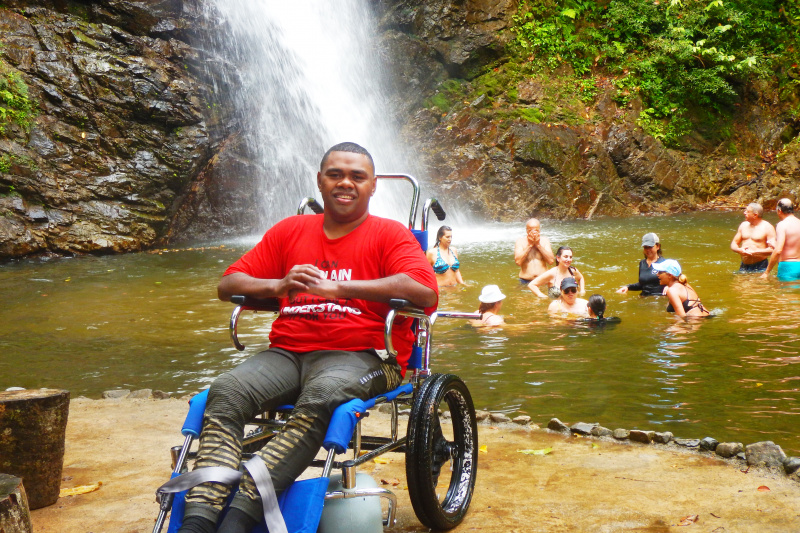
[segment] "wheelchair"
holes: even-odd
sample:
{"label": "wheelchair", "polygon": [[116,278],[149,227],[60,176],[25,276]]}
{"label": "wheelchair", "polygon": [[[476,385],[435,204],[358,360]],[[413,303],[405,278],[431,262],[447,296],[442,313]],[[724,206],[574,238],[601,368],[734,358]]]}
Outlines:
{"label": "wheelchair", "polygon": [[[477,313],[439,311],[427,315],[404,299],[391,300],[384,328],[385,348],[392,355],[397,355],[392,343],[392,327],[397,316],[412,317],[415,322],[415,340],[407,370],[407,381],[396,389],[366,401],[354,399],[338,407],[334,412],[323,445],[325,459],[315,459],[309,468],[322,468],[319,477],[297,481],[281,495],[279,504],[287,532],[380,531],[395,524],[397,498],[389,489],[379,487],[365,474],[356,474],[357,468],[383,454],[391,452],[404,454],[408,491],[414,512],[422,524],[433,530],[449,530],[461,523],[469,508],[476,481],[478,461],[478,435],[475,411],[469,389],[457,375],[432,373],[430,364],[433,326],[439,318],[480,318]],[[197,453],[192,451],[192,443],[200,434],[207,390],[190,399],[190,410],[183,428],[184,444],[172,449],[172,478],[156,492],[161,507],[152,533],[160,533],[169,514],[168,533],[177,532],[182,520],[186,487],[178,483]],[[284,406],[259,416],[248,425],[243,441],[243,464],[281,430],[293,406]],[[442,221],[447,214],[436,199],[428,199],[424,204],[420,231],[414,228],[419,200],[419,184],[414,177],[404,174],[378,175],[378,179],[402,179],[411,183],[413,190],[408,226],[425,251],[427,247],[427,229],[430,210]],[[238,350],[245,350],[237,335],[238,320],[245,310],[278,312],[277,299],[261,300],[236,295],[231,300],[236,306],[231,315],[229,329],[232,342]],[[362,420],[369,416],[369,409],[387,403],[390,414],[390,437],[362,435]],[[300,202],[297,213],[301,216],[307,207],[318,214],[324,209],[310,196]],[[405,435],[399,432],[400,406],[410,407]],[[336,458],[352,449],[352,459]],[[387,501],[385,517],[380,498]]]}

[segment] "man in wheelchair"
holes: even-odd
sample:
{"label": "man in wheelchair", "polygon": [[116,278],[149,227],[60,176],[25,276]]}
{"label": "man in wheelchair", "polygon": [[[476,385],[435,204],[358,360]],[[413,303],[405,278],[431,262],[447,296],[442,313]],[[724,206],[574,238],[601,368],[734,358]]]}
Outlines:
{"label": "man in wheelchair", "polygon": [[[335,407],[354,398],[367,399],[398,387],[403,377],[414,337],[410,318],[399,318],[394,324],[392,340],[398,356],[389,358],[384,345],[384,322],[391,298],[402,298],[433,313],[438,301],[437,284],[432,270],[415,238],[403,224],[370,215],[368,207],[377,184],[372,156],[356,143],[341,143],[326,151],[316,179],[325,206],[323,215],[289,217],[269,229],[260,242],[226,270],[218,288],[219,299],[229,301],[233,295],[279,299],[280,312],[269,335],[271,346],[215,380],[210,388],[195,469],[214,466],[240,467],[244,424],[255,414],[292,402],[295,408],[283,429],[258,452],[268,471],[275,493],[281,493],[308,467],[320,447]],[[213,532],[231,487],[210,481],[189,490],[181,533]],[[262,501],[251,475],[246,472],[218,532],[248,532],[263,518]]]}

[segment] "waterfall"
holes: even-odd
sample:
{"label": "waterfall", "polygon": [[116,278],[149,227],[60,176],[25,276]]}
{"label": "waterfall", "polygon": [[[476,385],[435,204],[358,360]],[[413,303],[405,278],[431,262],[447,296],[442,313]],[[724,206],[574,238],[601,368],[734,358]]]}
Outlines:
{"label": "waterfall", "polygon": [[[250,149],[260,163],[262,175],[250,186],[263,200],[259,215],[263,229],[293,213],[300,199],[317,194],[316,175],[321,157],[327,148],[341,141],[354,141],[368,149],[375,158],[377,173],[415,173],[418,166],[399,140],[386,88],[387,81],[377,45],[376,21],[368,0],[294,0],[287,2],[264,0],[213,0],[209,16],[221,17],[226,32],[215,46],[220,56],[230,59],[237,67],[236,91],[233,98]],[[407,222],[412,188],[403,182],[388,183],[380,181],[370,212]]]}

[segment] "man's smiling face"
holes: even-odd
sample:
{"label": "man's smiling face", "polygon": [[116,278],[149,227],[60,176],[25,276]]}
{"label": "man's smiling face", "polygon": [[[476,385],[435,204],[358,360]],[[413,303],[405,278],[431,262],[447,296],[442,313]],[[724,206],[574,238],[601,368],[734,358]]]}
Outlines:
{"label": "man's smiling face", "polygon": [[330,216],[333,221],[343,224],[351,223],[366,217],[369,205],[369,201],[376,188],[376,180],[372,164],[367,156],[355,153],[334,151],[329,154],[321,170],[318,174],[318,186],[323,199],[326,215]]}

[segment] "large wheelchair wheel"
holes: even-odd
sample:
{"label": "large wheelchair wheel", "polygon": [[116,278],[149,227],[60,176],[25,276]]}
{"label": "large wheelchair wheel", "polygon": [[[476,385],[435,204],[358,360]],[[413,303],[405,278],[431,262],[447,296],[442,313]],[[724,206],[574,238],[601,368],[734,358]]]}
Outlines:
{"label": "large wheelchair wheel", "polygon": [[[469,507],[477,476],[478,435],[474,408],[470,393],[461,379],[454,375],[432,374],[420,387],[414,400],[409,419],[406,450],[406,471],[410,499],[418,519],[426,526],[435,530],[446,530],[457,526],[463,519]],[[448,422],[446,412],[450,414]]]}

